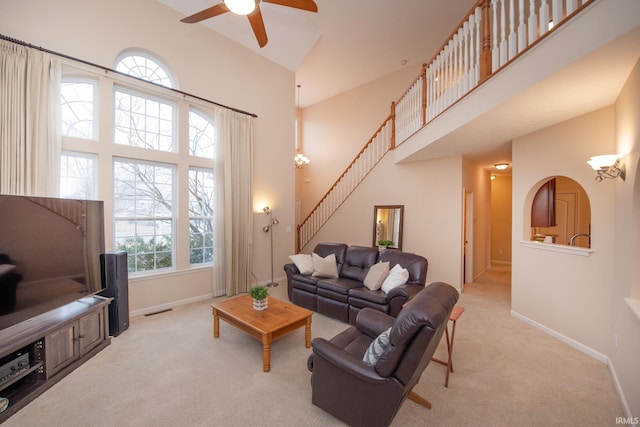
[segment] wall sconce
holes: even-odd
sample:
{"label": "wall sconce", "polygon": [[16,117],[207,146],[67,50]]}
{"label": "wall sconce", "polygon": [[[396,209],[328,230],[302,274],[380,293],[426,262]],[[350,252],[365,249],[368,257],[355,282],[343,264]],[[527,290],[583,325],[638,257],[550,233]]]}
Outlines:
{"label": "wall sconce", "polygon": [[269,221],[268,225],[264,226],[262,230],[267,233],[270,233],[270,250],[271,272],[271,282],[266,285],[268,287],[277,287],[279,284],[274,282],[273,263],[273,231],[272,229],[273,225],[280,224],[277,218],[273,217],[273,211],[267,206],[263,207],[263,212],[268,215]]}
{"label": "wall sconce", "polygon": [[626,177],[626,168],[624,164],[620,162],[618,155],[615,154],[611,155],[604,155],[591,157],[591,159],[587,162],[597,173],[595,180],[600,183],[604,178],[612,179],[619,177],[624,181]]}

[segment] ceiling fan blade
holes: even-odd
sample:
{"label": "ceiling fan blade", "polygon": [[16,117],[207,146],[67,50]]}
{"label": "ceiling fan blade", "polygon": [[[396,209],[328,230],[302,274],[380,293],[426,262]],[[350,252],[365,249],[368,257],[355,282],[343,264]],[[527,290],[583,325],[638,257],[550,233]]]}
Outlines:
{"label": "ceiling fan blade", "polygon": [[258,5],[253,13],[251,13],[248,17],[250,23],[255,36],[261,49],[263,47],[268,43],[268,39],[261,12]]}
{"label": "ceiling fan blade", "polygon": [[229,10],[224,3],[220,3],[214,6],[203,10],[193,15],[181,19],[181,22],[188,23],[195,23],[220,15],[229,12]]}
{"label": "ceiling fan blade", "polygon": [[262,0],[264,3],[269,3],[300,9],[312,12],[318,12],[318,8],[316,3],[312,0]]}

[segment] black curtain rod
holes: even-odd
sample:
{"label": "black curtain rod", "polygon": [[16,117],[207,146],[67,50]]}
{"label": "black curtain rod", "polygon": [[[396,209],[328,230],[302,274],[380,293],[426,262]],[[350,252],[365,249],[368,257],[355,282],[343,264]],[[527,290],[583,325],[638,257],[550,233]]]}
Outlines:
{"label": "black curtain rod", "polygon": [[228,106],[194,95],[182,91],[174,88],[170,88],[156,83],[123,73],[113,69],[103,66],[84,60],[60,53],[38,46],[1,34],[0,35],[0,39],[31,48],[47,53],[51,54],[97,68],[105,71],[114,73],[131,78],[166,89],[184,96],[188,96],[241,114],[248,115],[255,118],[258,115],[248,112]]}

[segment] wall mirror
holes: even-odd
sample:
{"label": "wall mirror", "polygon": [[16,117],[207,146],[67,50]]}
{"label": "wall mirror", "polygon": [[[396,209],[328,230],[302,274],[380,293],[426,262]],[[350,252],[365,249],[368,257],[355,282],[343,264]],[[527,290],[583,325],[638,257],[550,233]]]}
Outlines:
{"label": "wall mirror", "polygon": [[560,176],[556,176],[546,181],[538,190],[532,202],[531,221],[531,240],[550,243],[591,248],[591,212],[589,199],[583,187],[571,178]]}
{"label": "wall mirror", "polygon": [[375,205],[374,210],[373,237],[372,246],[382,246],[402,250],[403,220],[403,215],[404,205]]}

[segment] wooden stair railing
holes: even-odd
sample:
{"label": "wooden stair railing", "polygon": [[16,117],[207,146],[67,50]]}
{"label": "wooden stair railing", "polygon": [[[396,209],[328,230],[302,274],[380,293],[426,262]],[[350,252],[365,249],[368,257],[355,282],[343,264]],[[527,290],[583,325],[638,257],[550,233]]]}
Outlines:
{"label": "wooden stair railing", "polygon": [[386,153],[405,141],[510,63],[597,0],[478,0],[430,61],[422,66],[420,74],[398,101],[392,103],[390,115],[307,217],[297,228],[297,253],[304,247]]}
{"label": "wooden stair railing", "polygon": [[301,224],[297,226],[297,242],[296,253],[302,249],[335,212],[375,166],[393,146],[393,123],[392,116],[389,116],[345,170]]}

